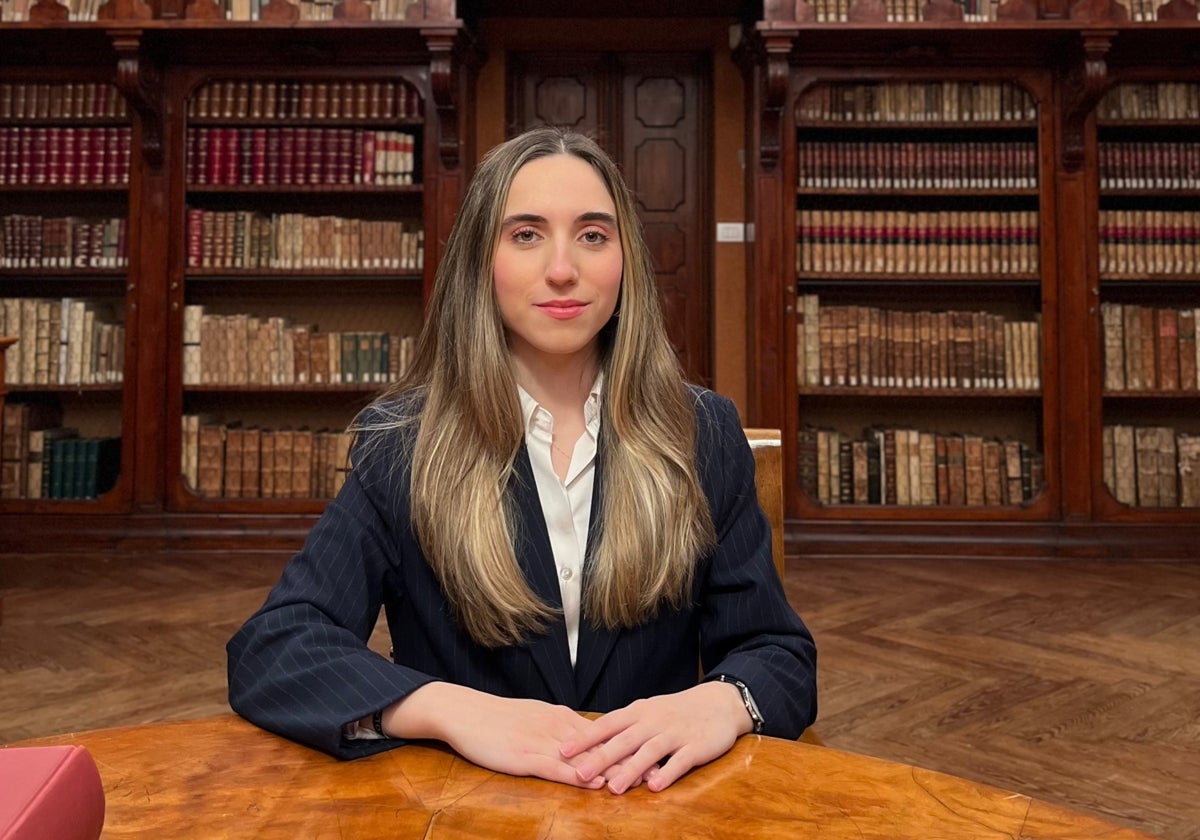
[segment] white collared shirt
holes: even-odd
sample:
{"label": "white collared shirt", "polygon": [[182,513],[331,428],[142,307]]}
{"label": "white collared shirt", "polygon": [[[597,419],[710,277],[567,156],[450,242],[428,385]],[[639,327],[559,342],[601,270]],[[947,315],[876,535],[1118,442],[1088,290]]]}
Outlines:
{"label": "white collared shirt", "polygon": [[603,376],[600,372],[584,405],[585,431],[575,443],[565,481],[559,479],[553,468],[552,445],[554,426],[554,416],[518,385],[528,453],[547,529],[560,587],[571,662],[575,665],[578,643],[584,558],[586,550],[595,474],[595,462],[600,424],[600,404]]}

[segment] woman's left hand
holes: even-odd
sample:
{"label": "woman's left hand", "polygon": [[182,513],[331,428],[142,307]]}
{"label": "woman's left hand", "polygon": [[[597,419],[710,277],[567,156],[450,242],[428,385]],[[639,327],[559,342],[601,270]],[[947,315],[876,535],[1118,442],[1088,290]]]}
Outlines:
{"label": "woman's left hand", "polygon": [[681,692],[640,700],[592,721],[582,734],[562,743],[560,750],[564,759],[570,759],[594,747],[592,754],[575,769],[584,785],[596,776],[604,776],[610,791],[618,795],[643,782],[654,792],[663,790],[691,769],[709,762],[727,752],[739,736],[752,730],[752,722],[736,687],[728,683],[706,682]]}

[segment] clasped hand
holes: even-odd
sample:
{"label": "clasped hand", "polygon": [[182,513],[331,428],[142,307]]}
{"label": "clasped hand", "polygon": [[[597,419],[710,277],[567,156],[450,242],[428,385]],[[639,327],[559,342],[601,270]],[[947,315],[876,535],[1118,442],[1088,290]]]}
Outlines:
{"label": "clasped hand", "polygon": [[750,731],[752,724],[735,687],[724,683],[709,682],[672,694],[643,699],[590,721],[566,708],[532,700],[475,697],[489,707],[473,720],[485,720],[488,724],[446,739],[457,752],[478,765],[513,775],[531,776],[590,789],[606,787],[616,795],[644,783],[652,791],[662,791],[693,768],[707,763],[729,751],[738,736]]}

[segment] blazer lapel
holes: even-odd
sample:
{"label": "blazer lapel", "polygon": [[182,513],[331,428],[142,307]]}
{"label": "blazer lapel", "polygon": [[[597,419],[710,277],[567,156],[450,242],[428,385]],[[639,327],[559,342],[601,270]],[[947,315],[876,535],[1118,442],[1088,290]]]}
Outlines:
{"label": "blazer lapel", "polygon": [[[519,533],[515,535],[515,552],[521,569],[532,590],[545,603],[557,609],[562,610],[561,591],[543,512],[527,451],[523,443],[514,463],[513,474],[509,481],[508,492],[516,510]],[[524,645],[530,653],[557,703],[576,709],[578,704],[564,622],[560,620],[551,624],[546,632],[529,638]]]}
{"label": "blazer lapel", "polygon": [[[581,702],[588,697],[612,651],[620,631],[610,631],[593,625],[586,615],[580,615],[580,621],[576,661],[574,672],[576,693]],[[601,434],[597,444],[594,479],[588,535],[584,566],[584,587],[586,593],[591,567],[591,559],[600,530],[601,507],[600,502],[603,493],[602,450],[605,437]]]}

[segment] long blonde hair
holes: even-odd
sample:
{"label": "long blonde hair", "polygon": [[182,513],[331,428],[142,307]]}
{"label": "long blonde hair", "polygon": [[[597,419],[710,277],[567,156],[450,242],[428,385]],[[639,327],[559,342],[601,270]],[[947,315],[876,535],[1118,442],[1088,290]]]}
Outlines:
{"label": "long blonde hair", "polygon": [[412,368],[360,418],[358,430],[418,426],[411,440],[411,513],[414,532],[462,627],[481,645],[494,647],[521,642],[528,634],[542,632],[557,612],[537,597],[522,574],[514,550],[519,518],[506,491],[524,436],[522,414],[494,287],[493,266],[501,219],[513,178],[526,163],[548,155],[572,155],[592,165],[614,200],[623,255],[623,273],[617,313],[600,333],[599,363],[605,374],[598,456],[599,532],[585,568],[583,618],[607,629],[637,626],[666,605],[677,608],[690,602],[696,560],[716,541],[711,515],[695,470],[695,402],[665,333],[653,268],[631,197],[614,163],[594,141],[581,135],[548,128],[532,130],[494,148],[483,159],[467,191],[441,260]]}

